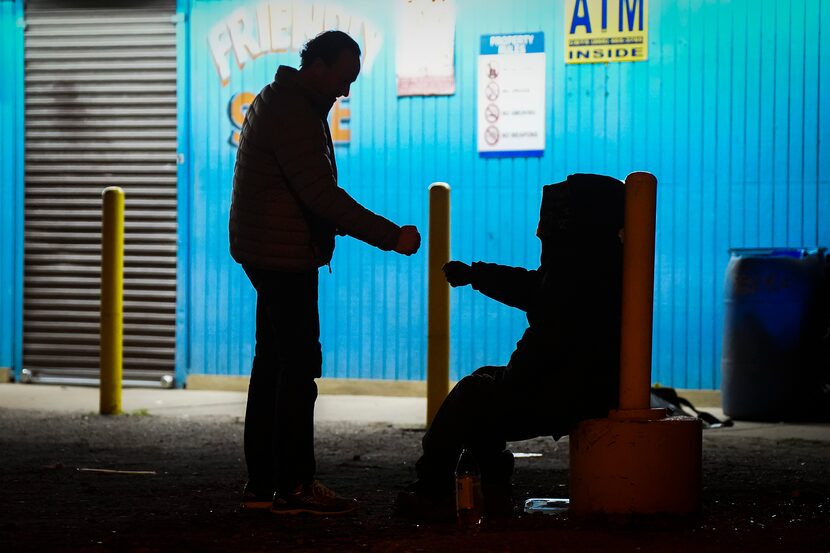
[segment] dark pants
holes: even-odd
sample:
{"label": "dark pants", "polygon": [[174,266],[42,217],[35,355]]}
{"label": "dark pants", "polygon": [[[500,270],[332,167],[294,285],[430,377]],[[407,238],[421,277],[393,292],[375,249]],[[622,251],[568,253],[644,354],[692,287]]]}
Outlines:
{"label": "dark pants", "polygon": [[244,448],[250,486],[260,490],[292,491],[298,484],[307,484],[313,480],[316,469],[314,449],[313,420],[317,389],[314,379],[321,376],[322,356],[319,338],[318,291],[318,276],[316,271],[300,273],[268,271],[245,266],[244,269],[257,293],[256,316],[256,346],[248,393],[244,437]]}
{"label": "dark pants", "polygon": [[509,369],[505,367],[483,367],[458,382],[443,402],[422,441],[423,454],[416,463],[416,472],[420,483],[436,494],[449,494],[454,490],[454,471],[462,448],[467,447],[472,449],[479,461],[483,480],[487,477],[488,471],[506,446],[506,442],[528,439],[545,434],[545,424],[533,413],[538,411],[530,402],[530,395],[505,378]]}

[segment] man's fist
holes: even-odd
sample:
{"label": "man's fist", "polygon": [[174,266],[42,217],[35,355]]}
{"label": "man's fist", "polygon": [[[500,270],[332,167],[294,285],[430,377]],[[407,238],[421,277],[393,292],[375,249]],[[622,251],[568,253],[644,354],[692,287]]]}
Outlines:
{"label": "man's fist", "polygon": [[420,234],[415,226],[409,225],[401,227],[401,229],[397,243],[394,249],[395,252],[406,255],[411,255],[417,252],[419,248],[421,240]]}
{"label": "man's fist", "polygon": [[449,284],[453,287],[470,285],[472,276],[472,267],[460,261],[450,261],[444,265],[442,269]]}

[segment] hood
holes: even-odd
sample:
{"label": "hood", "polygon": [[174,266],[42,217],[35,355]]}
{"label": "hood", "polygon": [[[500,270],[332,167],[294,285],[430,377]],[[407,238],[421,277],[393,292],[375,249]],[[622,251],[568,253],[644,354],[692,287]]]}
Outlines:
{"label": "hood", "polygon": [[619,231],[624,227],[624,184],[617,179],[608,176],[589,174],[573,174],[562,182],[544,186],[537,235],[542,242],[542,266],[546,265],[553,261],[553,256],[583,257],[604,249],[620,250],[621,246]]}

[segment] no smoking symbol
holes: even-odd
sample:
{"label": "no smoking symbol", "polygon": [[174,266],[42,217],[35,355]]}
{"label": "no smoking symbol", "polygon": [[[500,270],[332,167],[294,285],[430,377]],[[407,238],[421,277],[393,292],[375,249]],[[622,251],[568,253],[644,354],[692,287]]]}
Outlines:
{"label": "no smoking symbol", "polygon": [[500,111],[497,105],[490,103],[486,108],[484,114],[486,119],[488,123],[494,123],[498,121],[500,115]]}
{"label": "no smoking symbol", "polygon": [[499,139],[499,129],[495,126],[491,125],[485,130],[484,137],[488,145],[492,146],[498,143]]}
{"label": "no smoking symbol", "polygon": [[486,87],[485,92],[485,96],[489,101],[493,101],[497,99],[499,95],[500,90],[498,85],[494,82],[489,82]]}

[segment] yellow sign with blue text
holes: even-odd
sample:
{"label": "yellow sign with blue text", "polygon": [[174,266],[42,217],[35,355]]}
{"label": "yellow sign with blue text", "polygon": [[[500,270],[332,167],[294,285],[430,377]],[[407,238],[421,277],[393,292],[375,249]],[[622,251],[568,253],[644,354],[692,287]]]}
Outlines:
{"label": "yellow sign with blue text", "polygon": [[639,61],[646,60],[648,55],[648,0],[566,0],[564,4],[565,38],[565,63],[570,64]]}

